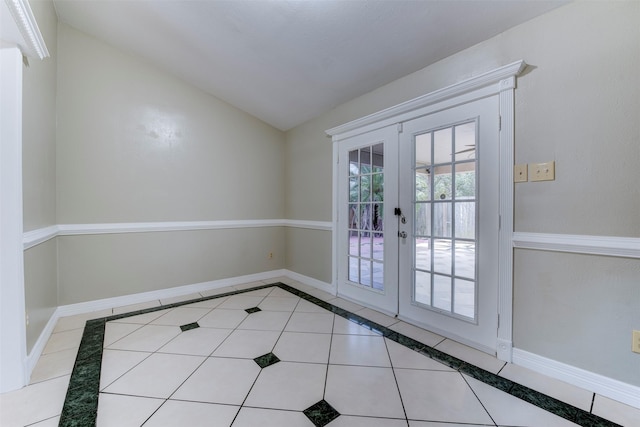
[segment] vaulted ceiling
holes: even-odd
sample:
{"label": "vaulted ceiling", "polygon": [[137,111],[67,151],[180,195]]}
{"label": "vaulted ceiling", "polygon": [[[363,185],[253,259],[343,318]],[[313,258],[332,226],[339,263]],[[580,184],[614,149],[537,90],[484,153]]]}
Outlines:
{"label": "vaulted ceiling", "polygon": [[54,0],[59,20],[123,50],[142,57],[219,98],[282,130],[288,130],[338,105],[433,63],[566,3],[566,1],[526,0],[221,0],[210,1],[170,0],[109,0]]}

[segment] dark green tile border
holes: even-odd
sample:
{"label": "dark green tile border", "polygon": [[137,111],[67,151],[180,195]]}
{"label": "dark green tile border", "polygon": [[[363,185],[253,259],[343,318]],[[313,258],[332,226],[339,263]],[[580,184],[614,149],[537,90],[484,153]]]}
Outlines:
{"label": "dark green tile border", "polygon": [[104,334],[106,322],[119,319],[232,295],[240,294],[270,287],[276,286],[342,317],[355,322],[368,329],[379,333],[385,337],[446,365],[451,368],[552,413],[584,427],[620,427],[619,425],[539,392],[487,371],[463,361],[355,314],[282,283],[274,283],[187,301],[87,321],[70,381],[58,427],[93,427],[96,423]]}

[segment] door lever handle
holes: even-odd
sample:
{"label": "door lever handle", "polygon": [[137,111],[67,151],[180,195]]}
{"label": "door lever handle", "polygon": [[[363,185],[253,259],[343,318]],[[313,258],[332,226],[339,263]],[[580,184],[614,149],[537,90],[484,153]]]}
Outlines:
{"label": "door lever handle", "polygon": [[405,238],[407,238],[407,233],[404,231],[399,231],[398,233],[398,237]]}

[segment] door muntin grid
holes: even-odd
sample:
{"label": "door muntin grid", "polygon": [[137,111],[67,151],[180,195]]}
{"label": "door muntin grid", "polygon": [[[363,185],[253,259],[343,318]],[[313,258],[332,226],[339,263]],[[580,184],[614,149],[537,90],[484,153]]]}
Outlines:
{"label": "door muntin grid", "polygon": [[384,292],[384,157],[384,143],[377,143],[349,151],[348,191],[349,197],[348,222],[348,280],[352,283],[375,291]]}
{"label": "door muntin grid", "polygon": [[469,120],[414,135],[413,141],[414,169],[413,209],[415,214],[413,228],[413,272],[412,303],[419,306],[470,322],[477,323],[477,303],[478,297],[477,274],[478,221],[477,144],[477,120]]}

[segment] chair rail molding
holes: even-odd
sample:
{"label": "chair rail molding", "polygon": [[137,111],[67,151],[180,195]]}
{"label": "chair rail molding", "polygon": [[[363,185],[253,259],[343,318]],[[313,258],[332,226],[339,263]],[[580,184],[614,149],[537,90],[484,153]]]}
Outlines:
{"label": "chair rail molding", "polygon": [[537,233],[523,232],[515,232],[513,235],[513,244],[515,249],[528,249],[559,252],[567,252],[572,253],[619,257],[640,259],[640,238],[608,236],[580,235]]}

